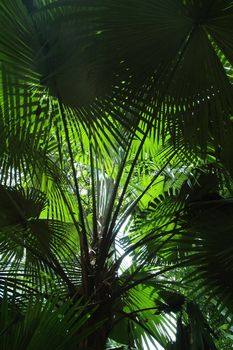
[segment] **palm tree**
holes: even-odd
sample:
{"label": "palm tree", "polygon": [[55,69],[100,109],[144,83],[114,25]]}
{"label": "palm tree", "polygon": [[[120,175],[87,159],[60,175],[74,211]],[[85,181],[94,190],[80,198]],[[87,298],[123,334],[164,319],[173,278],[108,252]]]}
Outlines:
{"label": "palm tree", "polygon": [[0,164],[1,169],[0,202],[0,240],[1,268],[0,272],[1,312],[0,349],[39,349],[49,345],[50,349],[149,349],[149,340],[156,348],[173,349],[213,350],[231,346],[232,302],[232,218],[232,107],[233,1],[135,0],[102,1],[60,0],[2,0],[0,4],[0,54],[1,98],[0,121],[1,125]]}

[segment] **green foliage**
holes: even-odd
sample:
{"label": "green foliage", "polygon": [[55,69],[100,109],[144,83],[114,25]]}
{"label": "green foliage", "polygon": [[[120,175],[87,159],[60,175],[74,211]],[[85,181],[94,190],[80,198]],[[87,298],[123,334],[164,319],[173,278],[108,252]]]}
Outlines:
{"label": "green foliage", "polygon": [[233,129],[232,121],[233,5],[232,1],[186,0],[109,0],[0,0],[0,188],[0,349],[78,349],[82,350],[125,349],[143,350],[161,346],[165,349],[220,350],[232,346],[232,267],[232,214],[233,174],[232,151]]}
{"label": "green foliage", "polygon": [[49,300],[43,302],[39,300],[31,300],[23,312],[18,309],[17,305],[8,302],[5,295],[1,300],[0,306],[1,324],[1,343],[0,350],[13,349],[29,349],[34,350],[43,348],[48,346],[53,349],[67,349],[71,350],[76,349],[81,340],[93,331],[83,326],[89,316],[80,303],[73,304],[69,301],[64,301],[59,305],[59,299]]}

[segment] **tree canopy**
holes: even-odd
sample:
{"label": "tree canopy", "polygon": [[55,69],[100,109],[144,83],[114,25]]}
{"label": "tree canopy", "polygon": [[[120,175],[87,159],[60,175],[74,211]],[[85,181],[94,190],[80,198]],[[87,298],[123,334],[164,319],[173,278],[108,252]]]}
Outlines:
{"label": "tree canopy", "polygon": [[178,350],[228,350],[233,344],[233,129],[233,1],[214,0],[0,0],[0,285],[0,350],[34,350],[46,348],[57,350],[151,349]]}

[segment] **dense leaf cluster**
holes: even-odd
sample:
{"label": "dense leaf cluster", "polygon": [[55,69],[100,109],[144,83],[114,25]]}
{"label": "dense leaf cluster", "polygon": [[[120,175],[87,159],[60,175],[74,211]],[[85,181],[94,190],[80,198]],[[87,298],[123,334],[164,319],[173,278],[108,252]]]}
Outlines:
{"label": "dense leaf cluster", "polygon": [[179,350],[229,350],[233,343],[233,281],[233,146],[233,1],[213,0],[0,0],[0,293],[0,350],[32,350],[48,348],[54,350],[152,349]]}

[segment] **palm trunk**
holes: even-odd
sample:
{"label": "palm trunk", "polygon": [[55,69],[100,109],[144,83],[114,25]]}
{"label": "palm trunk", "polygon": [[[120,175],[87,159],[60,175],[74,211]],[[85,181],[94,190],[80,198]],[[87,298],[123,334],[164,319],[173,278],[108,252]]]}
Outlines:
{"label": "palm trunk", "polygon": [[107,341],[111,327],[112,319],[111,310],[107,304],[104,306],[102,306],[97,309],[92,315],[88,323],[88,327],[92,328],[96,328],[96,330],[85,339],[82,343],[78,350],[105,350]]}

